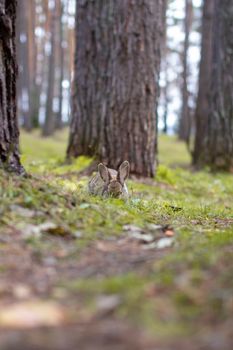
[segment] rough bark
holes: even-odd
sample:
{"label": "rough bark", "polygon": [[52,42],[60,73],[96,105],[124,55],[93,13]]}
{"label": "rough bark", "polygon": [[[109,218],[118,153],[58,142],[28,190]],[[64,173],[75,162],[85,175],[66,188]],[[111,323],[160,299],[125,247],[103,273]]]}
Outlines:
{"label": "rough bark", "polygon": [[215,170],[229,170],[233,171],[233,24],[232,20],[233,16],[233,4],[231,0],[215,0],[214,23],[213,27],[214,31],[213,58],[213,69],[211,77],[210,115],[209,113],[207,138],[205,152],[205,157],[206,163],[210,165]]}
{"label": "rough bark", "polygon": [[182,55],[182,64],[183,68],[182,79],[182,105],[180,121],[179,126],[179,138],[184,141],[189,142],[190,130],[190,120],[189,101],[188,78],[189,73],[188,60],[189,38],[191,29],[192,21],[192,0],[185,0],[185,13],[184,30],[185,34],[184,47]]}
{"label": "rough bark", "polygon": [[17,69],[16,58],[15,35],[16,8],[17,2],[16,0],[0,0],[0,166],[10,171],[18,173],[23,173],[24,171],[20,163],[18,144],[19,138],[19,132],[16,114],[16,81]]}
{"label": "rough bark", "polygon": [[162,1],[162,22],[161,24],[162,28],[161,49],[161,71],[163,72],[164,76],[164,83],[161,87],[160,98],[163,102],[163,113],[162,117],[163,121],[163,128],[162,132],[166,134],[168,130],[167,121],[168,112],[169,96],[168,91],[169,87],[168,72],[168,65],[167,58],[168,54],[167,37],[167,25],[166,20],[167,4],[167,0],[163,0],[165,1]]}
{"label": "rough bark", "polygon": [[213,36],[213,26],[214,4],[214,0],[205,0],[203,5],[202,26],[201,34],[202,32],[201,55],[199,73],[199,81],[198,92],[195,115],[195,138],[193,156],[193,164],[197,167],[203,160],[203,152],[205,145],[205,137],[207,132],[208,120],[208,116],[210,112],[209,100],[210,98],[210,84],[212,69]]}
{"label": "rough bark", "polygon": [[69,144],[67,152],[68,157],[83,155],[95,156],[99,160],[103,161],[110,167],[117,168],[123,160],[128,160],[131,165],[131,172],[145,176],[153,176],[155,171],[157,143],[157,134],[156,111],[159,92],[158,86],[160,62],[161,14],[161,0],[130,0],[88,1],[76,0],[76,45],[74,86],[72,104],[72,118]]}
{"label": "rough bark", "polygon": [[213,34],[212,32],[213,44],[211,62],[211,67],[210,92],[208,109],[209,109],[207,125],[202,149],[199,149],[198,165],[208,165],[214,170],[222,170],[233,171],[233,24],[232,20],[233,16],[233,4],[231,0],[214,0]]}

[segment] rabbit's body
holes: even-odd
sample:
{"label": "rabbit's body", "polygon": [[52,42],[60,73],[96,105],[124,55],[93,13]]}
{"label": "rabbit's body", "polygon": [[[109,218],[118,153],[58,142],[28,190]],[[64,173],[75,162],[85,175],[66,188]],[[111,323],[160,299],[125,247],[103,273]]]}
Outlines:
{"label": "rabbit's body", "polygon": [[98,166],[98,171],[96,175],[89,181],[88,188],[90,193],[94,195],[98,195],[106,197],[110,196],[114,197],[118,197],[127,198],[128,196],[128,190],[125,181],[128,176],[129,172],[129,163],[126,161],[121,164],[121,165],[118,171],[105,167],[101,162]]}

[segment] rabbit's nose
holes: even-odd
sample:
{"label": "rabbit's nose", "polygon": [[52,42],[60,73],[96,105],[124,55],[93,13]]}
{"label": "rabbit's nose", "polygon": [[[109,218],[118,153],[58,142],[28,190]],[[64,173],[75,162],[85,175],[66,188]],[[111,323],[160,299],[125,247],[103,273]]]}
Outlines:
{"label": "rabbit's nose", "polygon": [[120,192],[121,190],[121,185],[117,182],[113,181],[115,182],[111,182],[110,185],[110,189],[109,187],[110,191],[116,192]]}

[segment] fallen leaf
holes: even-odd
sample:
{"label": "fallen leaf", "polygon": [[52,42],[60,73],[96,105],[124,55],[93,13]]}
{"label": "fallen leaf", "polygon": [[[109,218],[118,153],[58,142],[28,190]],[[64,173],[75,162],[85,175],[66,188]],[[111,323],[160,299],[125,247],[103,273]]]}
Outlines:
{"label": "fallen leaf", "polygon": [[17,328],[21,329],[26,328],[31,328],[45,326],[57,326],[64,322],[65,318],[64,313],[61,307],[57,304],[53,302],[35,301],[29,301],[27,302],[22,302],[18,303],[8,306],[2,307],[0,311],[0,326],[10,328]]}
{"label": "fallen leaf", "polygon": [[171,229],[169,229],[165,231],[165,235],[169,237],[175,236],[174,235],[174,231]]}

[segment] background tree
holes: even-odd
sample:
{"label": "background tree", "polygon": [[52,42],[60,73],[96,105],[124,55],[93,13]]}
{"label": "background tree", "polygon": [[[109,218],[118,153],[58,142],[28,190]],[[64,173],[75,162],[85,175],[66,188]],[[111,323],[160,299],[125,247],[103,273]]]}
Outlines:
{"label": "background tree", "polygon": [[189,140],[191,125],[189,103],[189,91],[188,87],[189,67],[188,55],[190,35],[192,23],[192,0],[185,0],[185,7],[184,30],[184,36],[185,34],[184,45],[182,55],[182,64],[183,68],[182,77],[182,87],[181,91],[182,95],[182,101],[181,114],[179,124],[179,138],[187,142],[188,144]]}
{"label": "background tree", "polygon": [[54,2],[54,7],[51,8],[49,12],[49,25],[50,29],[49,34],[51,38],[50,41],[50,46],[48,64],[48,77],[46,93],[46,102],[45,117],[45,121],[43,127],[43,136],[48,136],[52,134],[55,128],[55,124],[53,106],[54,95],[55,81],[55,46],[56,40],[55,42],[56,28],[56,19],[58,6],[56,2]]}
{"label": "background tree", "polygon": [[0,165],[11,171],[19,173],[23,173],[23,168],[20,163],[18,144],[19,133],[16,115],[16,78],[17,70],[16,59],[15,36],[16,6],[16,0],[12,0],[6,1],[0,0],[0,98]]}
{"label": "background tree", "polygon": [[198,166],[203,160],[203,153],[205,146],[205,139],[207,130],[208,122],[208,116],[210,112],[209,100],[210,96],[210,89],[211,85],[210,83],[212,71],[212,67],[213,39],[213,26],[214,4],[215,0],[205,0],[203,5],[202,26],[202,31],[201,56],[199,74],[199,83],[198,92],[195,115],[195,139],[193,155],[193,165]]}
{"label": "background tree", "polygon": [[212,32],[213,44],[211,63],[211,69],[210,94],[208,106],[208,119],[206,127],[204,126],[205,133],[204,137],[204,143],[196,145],[196,154],[194,160],[200,165],[208,164],[215,170],[219,169],[226,170],[233,170],[233,78],[233,24],[232,20],[233,16],[233,3],[229,0],[214,0],[214,11]]}
{"label": "background tree", "polygon": [[124,0],[103,2],[84,1],[76,0],[76,43],[75,66],[74,88],[72,106],[72,119],[69,144],[67,153],[68,157],[86,155],[94,156],[114,168],[118,167],[122,160],[129,160],[131,164],[131,172],[145,176],[153,176],[155,171],[155,164],[157,144],[156,112],[159,92],[158,84],[160,64],[161,0],[150,0],[134,1]]}
{"label": "background tree", "polygon": [[[32,105],[31,98],[32,98],[31,91],[32,67],[32,58],[29,56],[32,51],[29,45],[29,36],[32,42],[33,31],[31,34],[32,27],[29,31],[29,24],[31,27],[31,19],[32,13],[27,10],[28,3],[27,0],[21,0],[21,4],[17,6],[17,24],[16,28],[17,38],[17,57],[19,64],[19,70],[21,74],[19,74],[18,85],[18,93],[17,95],[20,101],[19,110],[23,117],[23,127],[29,132],[32,128],[32,124],[31,111],[30,109]],[[31,2],[29,6],[31,7]]]}
{"label": "background tree", "polygon": [[30,131],[32,128],[39,127],[43,128],[44,134],[52,134],[56,128],[60,128],[68,124],[69,114],[69,94],[71,77],[71,73],[73,69],[74,43],[74,22],[75,0],[21,0],[17,9],[17,56],[19,68],[19,78],[17,86],[18,90],[17,96],[18,104],[18,111],[20,124],[26,131]]}

